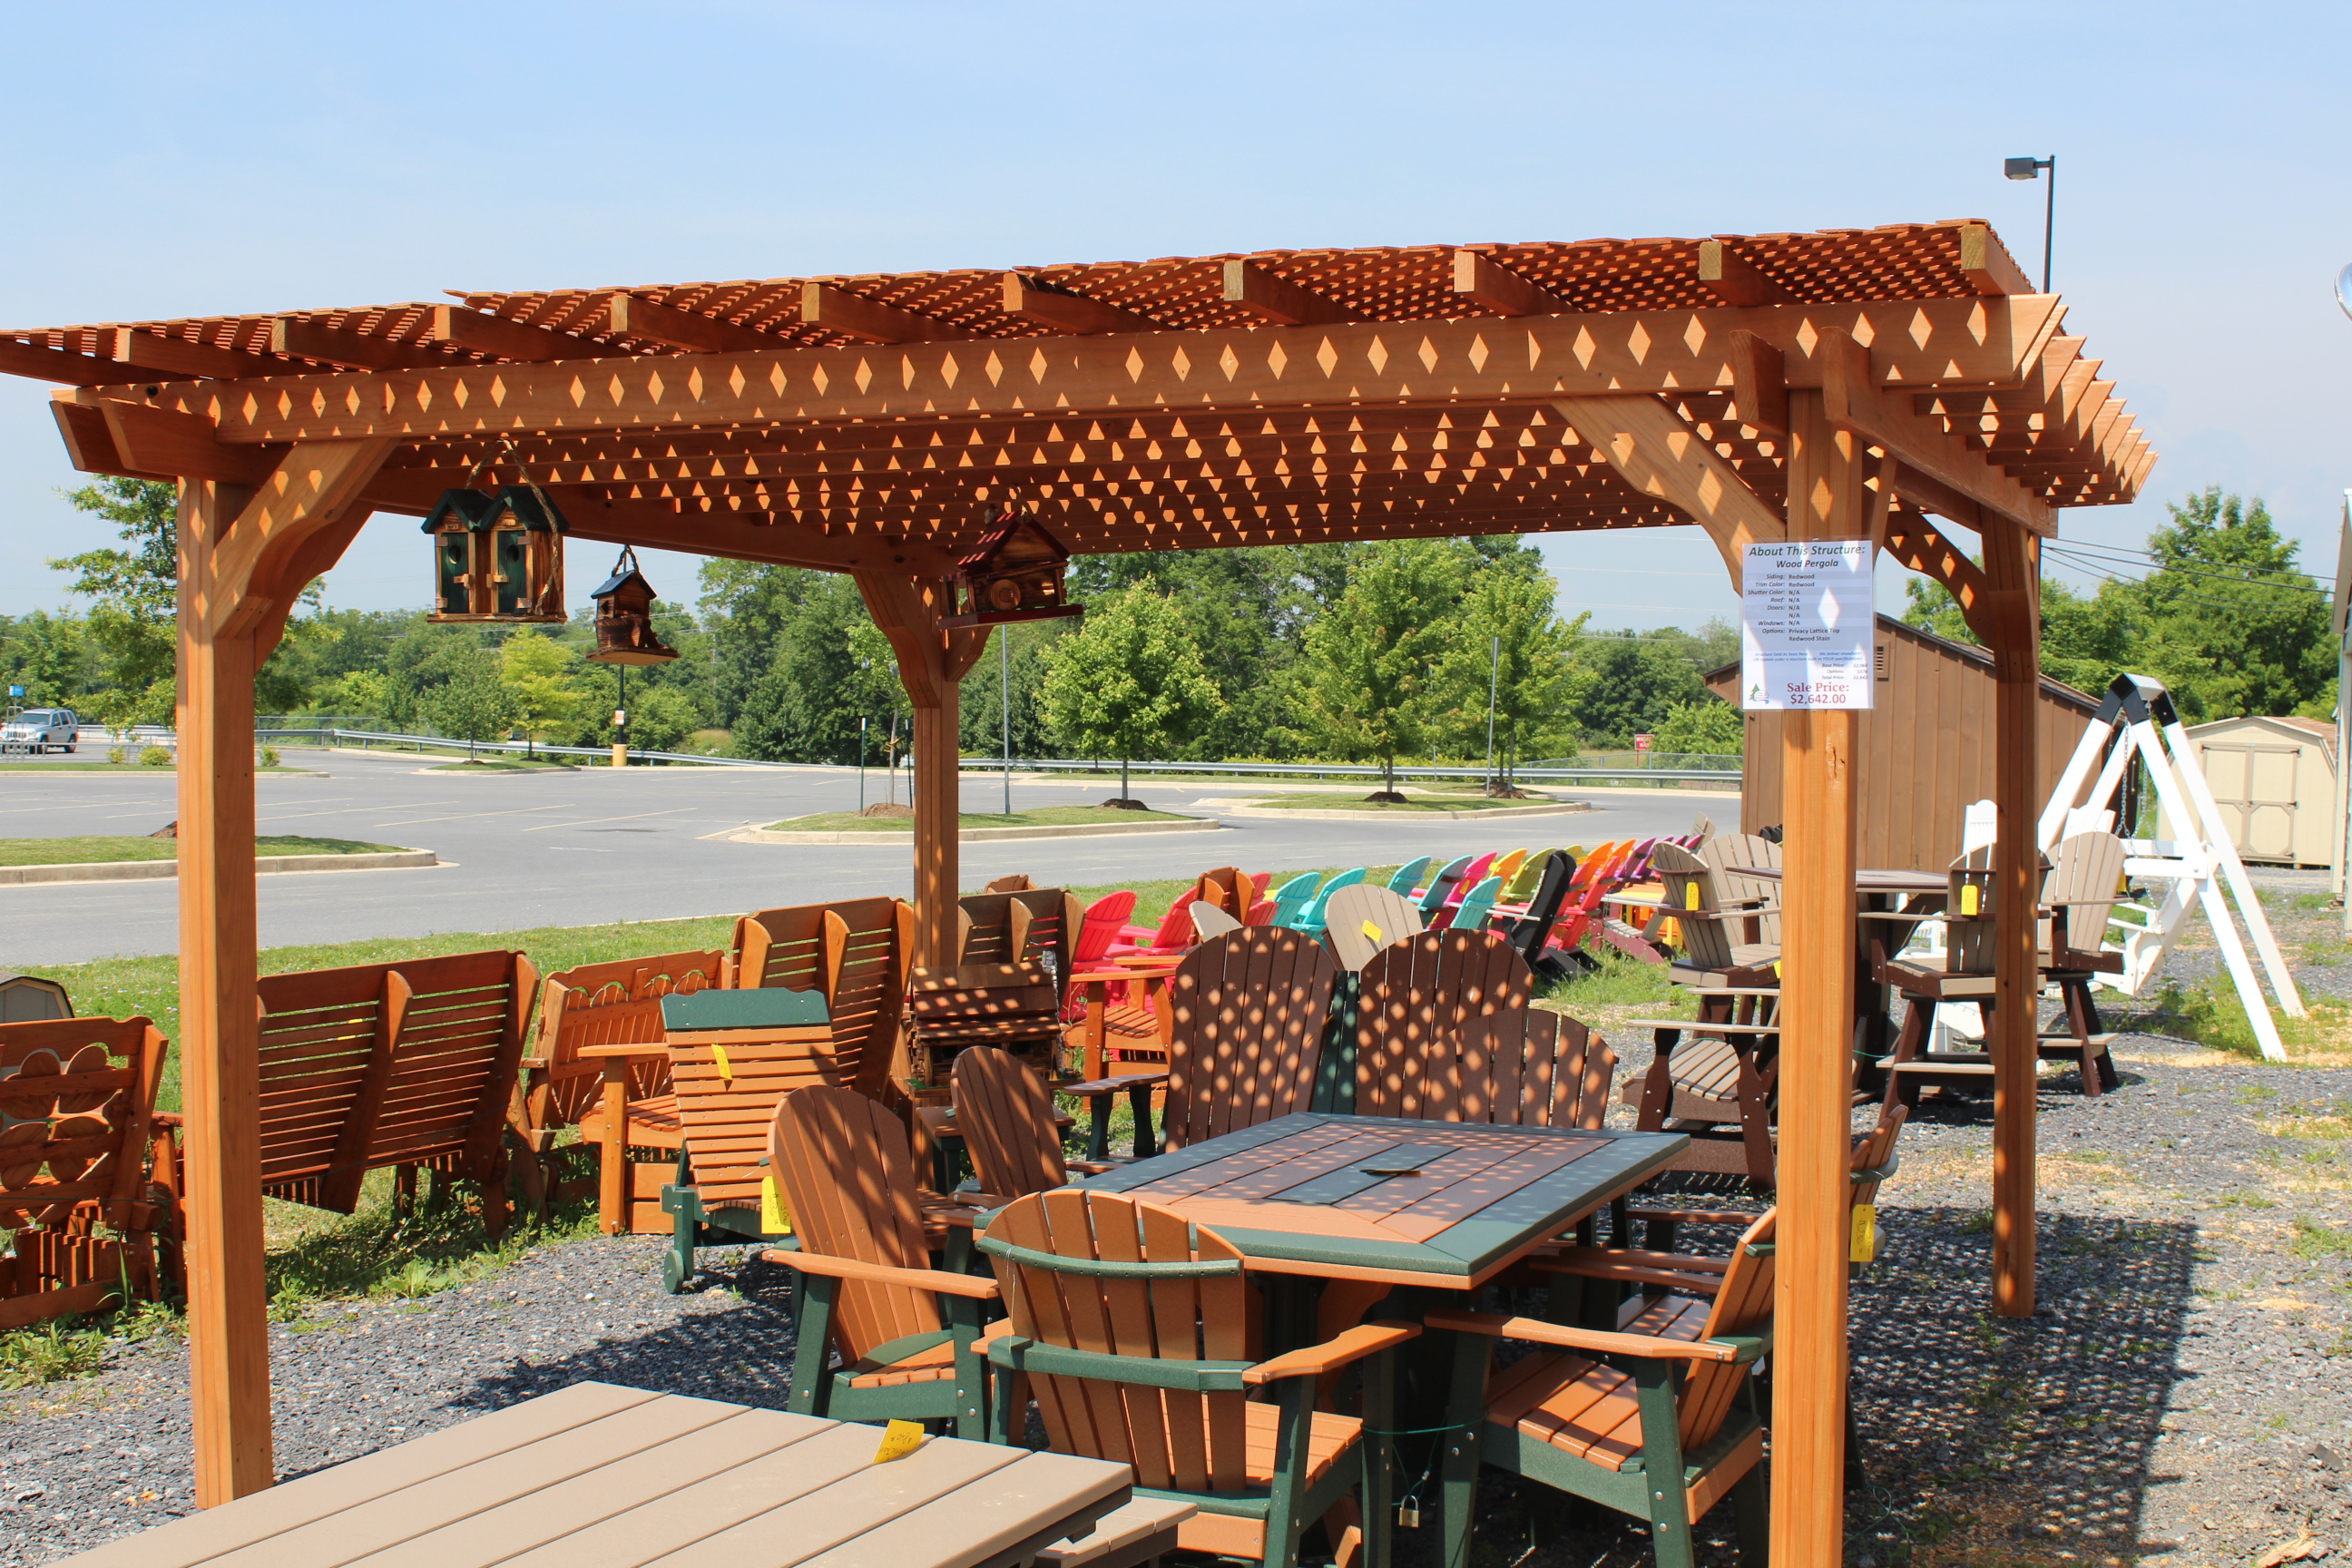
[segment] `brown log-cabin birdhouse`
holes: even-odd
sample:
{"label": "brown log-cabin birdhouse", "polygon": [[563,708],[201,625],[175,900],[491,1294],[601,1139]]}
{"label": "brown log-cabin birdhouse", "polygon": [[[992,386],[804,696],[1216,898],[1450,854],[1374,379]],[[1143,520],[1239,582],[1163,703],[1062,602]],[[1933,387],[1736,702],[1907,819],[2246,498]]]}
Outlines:
{"label": "brown log-cabin birdhouse", "polygon": [[955,614],[941,618],[943,626],[974,626],[1083,615],[1083,607],[1067,604],[1064,578],[1070,553],[1058,540],[1030,515],[1009,506],[992,521],[990,531],[960,559],[950,581],[959,591]]}
{"label": "brown log-cabin birdhouse", "polygon": [[446,489],[425,517],[422,531],[435,538],[435,603],[427,620],[436,623],[562,623],[568,618],[564,602],[562,537],[569,526],[538,487],[505,487],[494,492]]}
{"label": "brown log-cabin birdhouse", "polygon": [[639,570],[633,548],[624,547],[609,578],[591,594],[597,606],[593,624],[597,647],[585,657],[591,661],[622,665],[649,665],[676,659],[677,651],[663,644],[655,633],[650,610],[657,595]]}

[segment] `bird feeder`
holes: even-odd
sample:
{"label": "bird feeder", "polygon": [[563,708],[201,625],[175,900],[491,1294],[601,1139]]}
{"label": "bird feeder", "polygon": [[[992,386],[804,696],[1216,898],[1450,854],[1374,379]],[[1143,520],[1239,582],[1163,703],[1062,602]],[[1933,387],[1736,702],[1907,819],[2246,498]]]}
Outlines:
{"label": "bird feeder", "polygon": [[1066,603],[1065,575],[1070,554],[1058,540],[1030,515],[1010,506],[992,521],[991,530],[959,562],[950,580],[958,595],[957,613],[941,618],[945,626],[978,626],[1083,615],[1083,607]]}
{"label": "bird feeder", "polygon": [[590,661],[621,665],[650,665],[676,659],[677,651],[663,644],[656,634],[650,615],[656,595],[639,571],[633,549],[624,547],[609,578],[591,594],[596,605],[594,628],[597,648],[585,656]]}
{"label": "bird feeder", "polygon": [[461,489],[445,490],[425,520],[422,531],[434,537],[436,552],[434,608],[427,620],[436,623],[563,623],[567,618],[563,595],[562,536],[569,526],[538,486],[518,486],[489,492]]}

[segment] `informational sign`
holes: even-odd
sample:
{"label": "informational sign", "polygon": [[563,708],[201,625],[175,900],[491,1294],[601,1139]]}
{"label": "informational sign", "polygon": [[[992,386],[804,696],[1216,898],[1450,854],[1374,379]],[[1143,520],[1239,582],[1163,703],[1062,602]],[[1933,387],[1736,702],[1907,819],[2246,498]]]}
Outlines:
{"label": "informational sign", "polygon": [[1871,545],[1864,540],[1748,543],[1743,563],[1742,709],[1748,710],[1868,710],[1873,706],[1872,650],[1874,628]]}
{"label": "informational sign", "polygon": [[24,696],[26,689],[23,686],[12,684],[8,688],[8,695],[12,698],[20,698]]}
{"label": "informational sign", "polygon": [[1654,742],[1654,735],[1646,733],[1638,733],[1633,736],[1633,749],[1638,753],[1646,752],[1652,750]]}

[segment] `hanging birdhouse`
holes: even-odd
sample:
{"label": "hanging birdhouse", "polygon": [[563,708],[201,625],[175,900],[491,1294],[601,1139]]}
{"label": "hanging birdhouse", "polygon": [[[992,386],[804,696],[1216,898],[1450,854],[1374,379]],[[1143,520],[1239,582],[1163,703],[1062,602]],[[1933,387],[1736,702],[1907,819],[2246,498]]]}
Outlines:
{"label": "hanging birdhouse", "polygon": [[946,626],[985,626],[1083,615],[1083,607],[1066,603],[1065,579],[1069,554],[1057,539],[1030,515],[1009,506],[992,521],[991,531],[960,560],[950,580],[958,594],[957,612],[941,620]]}
{"label": "hanging birdhouse", "polygon": [[434,537],[436,555],[433,622],[562,623],[568,619],[564,605],[562,536],[569,526],[538,486],[503,488],[494,492],[455,489],[445,491],[425,520],[422,531]]}
{"label": "hanging birdhouse", "polygon": [[651,608],[657,595],[639,571],[633,548],[624,547],[609,578],[591,594],[596,605],[594,626],[597,647],[585,657],[591,661],[624,665],[649,665],[675,659],[678,653],[660,641],[652,625]]}

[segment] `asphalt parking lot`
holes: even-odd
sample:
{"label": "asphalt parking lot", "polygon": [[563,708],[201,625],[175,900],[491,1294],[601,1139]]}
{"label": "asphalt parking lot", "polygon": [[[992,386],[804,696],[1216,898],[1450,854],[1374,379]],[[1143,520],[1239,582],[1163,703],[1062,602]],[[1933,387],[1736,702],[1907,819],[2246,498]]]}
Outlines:
{"label": "asphalt parking lot", "polygon": [[[835,897],[909,892],[909,853],[905,839],[840,847],[730,843],[728,832],[803,814],[856,808],[860,786],[856,769],[656,767],[473,775],[437,773],[413,753],[288,751],[287,765],[318,768],[330,777],[265,775],[257,780],[257,831],[352,839],[435,850],[446,864],[425,869],[271,875],[258,879],[262,945],[710,915]],[[965,843],[961,866],[967,887],[1012,871],[1077,886],[1181,876],[1221,863],[1279,871],[1456,855],[1507,844],[1587,843],[1630,835],[1685,832],[1700,811],[1727,826],[1738,818],[1737,797],[1689,791],[1570,791],[1600,809],[1589,814],[1494,821],[1297,821],[1223,816],[1221,831]],[[0,887],[0,967],[176,952],[176,883],[168,879]],[[0,837],[148,833],[173,819],[174,778],[168,771],[129,767],[103,772],[16,770],[0,773]],[[1215,816],[1218,805],[1268,793],[1252,784],[1137,784],[1136,794],[1160,809]],[[1014,778],[1013,808],[1087,803],[1116,792],[1115,773],[1105,779]],[[967,775],[961,789],[965,811],[1003,810],[1001,781]],[[867,798],[881,798],[883,776],[866,773]]]}

